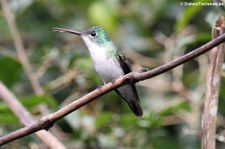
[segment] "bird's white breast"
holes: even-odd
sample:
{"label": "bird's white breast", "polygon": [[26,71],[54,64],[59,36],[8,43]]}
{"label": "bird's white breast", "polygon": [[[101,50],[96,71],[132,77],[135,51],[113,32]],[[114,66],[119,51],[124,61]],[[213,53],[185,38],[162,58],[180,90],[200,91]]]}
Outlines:
{"label": "bird's white breast", "polygon": [[95,68],[97,72],[103,81],[104,83],[108,83],[118,78],[124,74],[121,68],[117,59],[112,57],[108,57],[107,54],[107,49],[106,49],[103,47],[98,46],[98,45],[91,42],[90,40],[86,39],[83,38],[84,41],[89,50],[91,56],[94,63]]}

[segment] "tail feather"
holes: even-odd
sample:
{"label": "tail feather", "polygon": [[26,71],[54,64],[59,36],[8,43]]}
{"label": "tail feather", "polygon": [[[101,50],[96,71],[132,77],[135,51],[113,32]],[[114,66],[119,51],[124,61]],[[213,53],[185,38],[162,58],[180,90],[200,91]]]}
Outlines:
{"label": "tail feather", "polygon": [[128,104],[131,109],[135,115],[139,117],[143,117],[143,113],[141,108],[138,102],[136,101],[131,101],[129,102],[127,101]]}
{"label": "tail feather", "polygon": [[127,85],[120,87],[119,88],[115,90],[117,94],[123,98],[128,104],[130,108],[136,116],[141,117],[143,117],[143,113],[141,108],[140,106],[140,102],[136,89],[135,85],[131,84],[132,85]]}

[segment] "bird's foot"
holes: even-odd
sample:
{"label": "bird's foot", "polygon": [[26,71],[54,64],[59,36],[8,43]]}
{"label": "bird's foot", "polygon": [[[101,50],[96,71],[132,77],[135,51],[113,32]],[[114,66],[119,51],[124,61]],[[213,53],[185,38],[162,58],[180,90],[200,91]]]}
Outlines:
{"label": "bird's foot", "polygon": [[136,71],[140,73],[148,71],[150,69],[146,68],[140,68],[140,69]]}
{"label": "bird's foot", "polygon": [[128,84],[132,84],[134,80],[133,79],[131,76],[128,76],[124,78],[125,82]]}
{"label": "bird's foot", "polygon": [[100,85],[99,87],[98,85],[98,89],[97,87],[98,91],[102,91],[102,85]]}
{"label": "bird's foot", "polygon": [[110,82],[113,84],[114,86],[114,84],[116,80],[117,79],[114,79]]}

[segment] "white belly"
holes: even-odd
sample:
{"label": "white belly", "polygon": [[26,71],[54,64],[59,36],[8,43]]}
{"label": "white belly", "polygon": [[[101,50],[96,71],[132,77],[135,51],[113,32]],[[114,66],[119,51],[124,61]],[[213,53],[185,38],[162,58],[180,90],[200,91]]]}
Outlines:
{"label": "white belly", "polygon": [[119,66],[119,64],[116,64],[114,60],[110,59],[107,60],[105,59],[101,61],[98,60],[97,63],[95,60],[94,62],[95,64],[95,68],[97,72],[101,78],[104,83],[105,84],[110,82],[118,78],[124,74],[122,70]]}
{"label": "white belly", "polygon": [[106,51],[107,50],[102,47],[96,45],[92,43],[91,44],[89,40],[85,40],[84,38],[85,43],[87,46],[91,55],[96,70],[99,75],[104,83],[105,84],[110,82],[118,78],[124,74],[120,66],[118,60],[117,62],[116,58],[107,57]]}

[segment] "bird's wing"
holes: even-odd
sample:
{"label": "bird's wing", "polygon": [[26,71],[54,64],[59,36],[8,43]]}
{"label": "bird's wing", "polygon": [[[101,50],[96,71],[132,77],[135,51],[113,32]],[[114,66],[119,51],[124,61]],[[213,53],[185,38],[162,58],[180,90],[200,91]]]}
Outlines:
{"label": "bird's wing", "polygon": [[127,74],[131,72],[131,68],[129,60],[121,53],[123,52],[118,52],[117,54],[117,58],[119,62],[119,64],[122,69],[125,75],[126,74]]}

